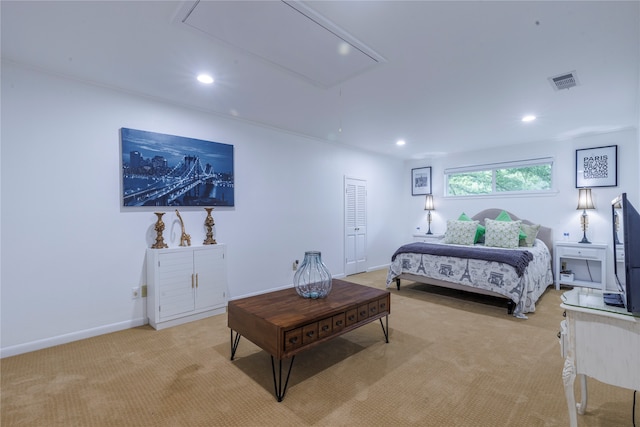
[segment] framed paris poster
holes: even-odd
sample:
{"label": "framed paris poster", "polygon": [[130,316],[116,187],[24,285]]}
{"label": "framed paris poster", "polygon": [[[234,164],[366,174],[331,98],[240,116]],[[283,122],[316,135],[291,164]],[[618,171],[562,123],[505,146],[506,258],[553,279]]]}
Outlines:
{"label": "framed paris poster", "polygon": [[586,149],[580,149],[576,150],[576,188],[589,187],[610,187],[617,186],[617,145],[598,147]]}

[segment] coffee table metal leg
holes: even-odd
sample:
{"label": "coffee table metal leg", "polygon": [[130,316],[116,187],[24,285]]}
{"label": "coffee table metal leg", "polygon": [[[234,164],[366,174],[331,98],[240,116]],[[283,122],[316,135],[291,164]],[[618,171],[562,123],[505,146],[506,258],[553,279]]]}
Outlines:
{"label": "coffee table metal leg", "polygon": [[276,374],[275,369],[274,358],[275,357],[271,356],[271,361],[273,377],[274,383],[275,395],[279,403],[284,399],[289,379],[295,356],[292,356],[285,382],[284,387],[282,385],[282,359],[279,360],[278,379],[276,379]]}
{"label": "coffee table metal leg", "polygon": [[233,360],[241,337],[240,333],[236,333],[235,340],[233,335],[234,333],[233,329],[232,331],[231,329],[231,358],[229,359]]}
{"label": "coffee table metal leg", "polygon": [[389,343],[388,326],[388,316],[385,316],[385,319],[386,327],[384,323],[383,325],[382,318],[379,319],[382,327],[385,338],[386,343]]}

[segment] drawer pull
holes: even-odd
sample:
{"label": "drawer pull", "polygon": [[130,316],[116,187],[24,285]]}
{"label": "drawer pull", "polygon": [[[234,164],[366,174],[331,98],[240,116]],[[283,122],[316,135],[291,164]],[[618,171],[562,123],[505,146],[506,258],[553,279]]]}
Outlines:
{"label": "drawer pull", "polygon": [[354,315],[350,315],[348,318],[348,320],[354,320],[356,316]]}
{"label": "drawer pull", "polygon": [[366,310],[365,312],[364,310],[360,312],[361,317],[362,316],[366,315]]}
{"label": "drawer pull", "polygon": [[380,309],[382,310],[386,309],[386,303],[380,303]]}
{"label": "drawer pull", "polygon": [[295,344],[298,340],[298,338],[297,337],[294,337],[290,338],[289,342],[292,344]]}
{"label": "drawer pull", "polygon": [[306,333],[307,337],[313,337],[314,333],[314,331],[310,331]]}
{"label": "drawer pull", "polygon": [[[343,322],[342,320],[338,320],[337,322],[336,320],[336,325],[339,326],[340,326],[344,323]],[[351,318],[350,320],[352,320]]]}
{"label": "drawer pull", "polygon": [[322,330],[322,331],[326,331],[329,330],[329,325],[323,325]]}

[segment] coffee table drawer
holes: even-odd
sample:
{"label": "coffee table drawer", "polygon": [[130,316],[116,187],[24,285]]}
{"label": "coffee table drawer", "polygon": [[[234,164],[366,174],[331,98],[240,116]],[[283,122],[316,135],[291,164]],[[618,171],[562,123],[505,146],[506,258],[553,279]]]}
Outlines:
{"label": "coffee table drawer", "polygon": [[379,301],[377,300],[368,304],[369,316],[374,316],[378,314],[379,310]]}
{"label": "coffee table drawer", "polygon": [[354,308],[349,310],[346,313],[346,326],[349,326],[358,322],[358,309]]}
{"label": "coffee table drawer", "polygon": [[386,297],[378,300],[378,311],[379,313],[388,312],[389,310],[387,299]]}
{"label": "coffee table drawer", "polygon": [[333,331],[337,332],[341,330],[345,327],[346,323],[346,318],[345,313],[341,313],[332,317],[333,327]]}
{"label": "coffee table drawer", "polygon": [[304,345],[314,342],[318,339],[318,323],[311,323],[313,324],[305,325],[302,329],[302,341]]}
{"label": "coffee table drawer", "polygon": [[318,324],[318,338],[322,338],[331,334],[332,333],[333,319],[333,318],[322,319]]}
{"label": "coffee table drawer", "polygon": [[285,344],[284,342],[285,351],[289,351],[302,346],[303,342],[302,333],[303,335],[303,328],[298,328],[293,330],[285,332]]}
{"label": "coffee table drawer", "polygon": [[363,304],[358,307],[358,321],[361,321],[369,317],[369,308],[368,304]]}

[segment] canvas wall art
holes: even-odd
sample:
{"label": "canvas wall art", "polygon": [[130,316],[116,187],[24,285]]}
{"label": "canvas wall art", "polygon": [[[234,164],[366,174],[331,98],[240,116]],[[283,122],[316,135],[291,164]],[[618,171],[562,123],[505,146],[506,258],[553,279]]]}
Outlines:
{"label": "canvas wall art", "polygon": [[127,128],[121,128],[121,136],[122,205],[126,207],[165,206],[234,206],[234,168],[233,145]]}

